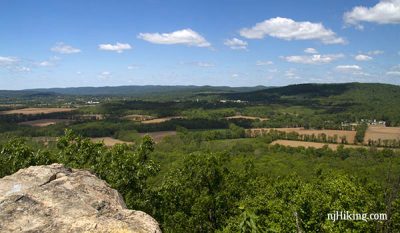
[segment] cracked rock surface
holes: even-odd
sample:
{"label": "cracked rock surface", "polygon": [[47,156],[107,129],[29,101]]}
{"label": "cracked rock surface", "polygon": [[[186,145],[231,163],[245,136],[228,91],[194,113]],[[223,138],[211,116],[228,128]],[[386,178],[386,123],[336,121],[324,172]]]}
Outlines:
{"label": "cracked rock surface", "polygon": [[127,209],[123,200],[119,193],[113,189],[104,181],[87,171],[67,168],[60,164],[54,164],[45,166],[34,166],[20,170],[12,175],[0,178],[0,232],[123,232],[146,233],[161,233],[158,223],[149,215],[143,212]]}

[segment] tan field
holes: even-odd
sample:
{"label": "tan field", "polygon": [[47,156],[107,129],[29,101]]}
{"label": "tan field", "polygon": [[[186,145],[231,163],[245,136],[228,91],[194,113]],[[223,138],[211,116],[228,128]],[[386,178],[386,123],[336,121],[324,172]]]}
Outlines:
{"label": "tan field", "polygon": [[370,125],[372,126],[369,126],[365,134],[364,141],[364,143],[368,143],[368,140],[371,140],[376,141],[380,139],[383,140],[389,140],[393,139],[400,140],[400,127],[390,127],[380,126],[376,126]]}
{"label": "tan field", "polygon": [[24,109],[19,109],[4,111],[0,113],[1,114],[7,115],[12,114],[34,115],[39,114],[45,114],[61,112],[69,112],[75,110],[75,108],[22,108]]}
{"label": "tan field", "polygon": [[146,124],[155,124],[164,122],[174,119],[181,119],[184,117],[178,116],[175,116],[171,117],[157,118],[149,120],[141,121],[141,123]]}
{"label": "tan field", "polygon": [[122,144],[124,143],[129,144],[133,144],[132,142],[128,142],[116,139],[109,137],[101,137],[97,138],[91,138],[91,141],[96,142],[104,142],[104,144],[108,147],[114,146],[114,145],[118,144]]}
{"label": "tan field", "polygon": [[264,118],[249,116],[237,115],[235,116],[225,117],[225,119],[245,119],[254,120],[267,121],[268,119],[269,118]]}
{"label": "tan field", "polygon": [[154,117],[147,115],[131,114],[133,115],[128,115],[121,118],[124,119],[135,121],[145,121],[152,120]]}
{"label": "tan field", "polygon": [[346,148],[369,148],[366,146],[349,145],[339,144],[330,144],[326,143],[310,142],[301,141],[283,140],[276,140],[271,143],[271,145],[279,144],[280,145],[294,147],[306,147],[323,148],[323,146],[328,145],[329,148],[333,150],[336,150],[339,145],[343,145],[345,149]]}
{"label": "tan field", "polygon": [[45,127],[47,126],[56,124],[62,122],[70,122],[70,120],[64,119],[41,119],[39,120],[27,121],[19,123],[21,125],[28,125],[36,127]]}
{"label": "tan field", "polygon": [[313,130],[305,129],[301,127],[297,128],[255,128],[248,130],[252,136],[260,135],[267,132],[271,130],[275,130],[282,131],[288,133],[292,132],[296,132],[301,135],[310,135],[314,134],[316,136],[323,133],[327,136],[332,137],[334,137],[336,134],[338,138],[337,142],[340,142],[340,137],[341,137],[345,136],[349,144],[353,144],[356,133],[356,131],[335,130]]}
{"label": "tan field", "polygon": [[159,132],[142,133],[138,134],[141,136],[148,135],[153,138],[153,140],[157,143],[161,142],[163,138],[165,138],[167,136],[172,136],[176,135],[176,131],[157,131]]}

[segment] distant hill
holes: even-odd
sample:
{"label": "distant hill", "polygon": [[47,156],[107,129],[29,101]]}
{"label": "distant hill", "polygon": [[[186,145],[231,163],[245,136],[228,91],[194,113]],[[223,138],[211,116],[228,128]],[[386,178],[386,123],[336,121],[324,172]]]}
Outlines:
{"label": "distant hill", "polygon": [[44,96],[55,95],[74,95],[97,96],[125,96],[140,97],[149,95],[176,94],[191,94],[224,93],[230,93],[247,92],[265,89],[265,86],[245,87],[208,86],[167,86],[150,85],[146,86],[117,86],[95,87],[82,87],[60,88],[36,89],[13,91],[0,90],[0,97],[26,97],[32,95]]}
{"label": "distant hill", "polygon": [[322,109],[331,114],[340,114],[349,116],[356,115],[368,119],[391,120],[393,123],[400,124],[400,86],[387,84],[371,83],[344,83],[342,84],[307,84],[291,85],[283,87],[272,88],[242,93],[232,93],[220,95],[222,98],[247,101],[252,102],[259,102],[265,104],[277,104],[289,106],[302,106],[315,109]]}
{"label": "distant hill", "polygon": [[310,99],[336,96],[360,98],[364,100],[380,98],[382,99],[400,97],[400,86],[387,84],[373,83],[341,83],[339,84],[300,84],[281,87],[273,87],[262,90],[258,90],[241,93],[230,93],[223,95],[232,99],[237,99],[259,101],[281,98],[281,99],[294,98]]}

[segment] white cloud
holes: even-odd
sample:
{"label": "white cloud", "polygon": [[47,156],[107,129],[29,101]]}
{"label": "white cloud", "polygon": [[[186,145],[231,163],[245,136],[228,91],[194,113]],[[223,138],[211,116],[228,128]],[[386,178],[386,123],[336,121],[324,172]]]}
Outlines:
{"label": "white cloud", "polygon": [[363,70],[362,69],[360,66],[356,65],[338,65],[337,67],[336,65],[336,70],[342,72],[351,72]]}
{"label": "white cloud", "polygon": [[244,28],[240,30],[240,35],[246,38],[251,39],[261,39],[268,35],[269,36],[278,38],[286,40],[319,40],[326,44],[342,44],[346,43],[344,39],[336,35],[336,33],[331,30],[326,28],[320,23],[314,23],[306,21],[301,22],[297,22],[293,20],[288,18],[276,17],[277,18],[272,18],[256,24],[256,25],[251,28]]}
{"label": "white cloud", "polygon": [[210,47],[211,45],[206,39],[196,32],[190,29],[182,29],[184,30],[180,30],[169,33],[140,33],[138,36],[139,39],[142,39],[151,43],[160,44],[168,44],[166,45],[175,44],[181,44],[189,46],[206,47]]}
{"label": "white cloud", "polygon": [[0,56],[0,68],[4,67],[7,70],[11,72],[30,72],[31,70],[30,66],[29,68],[29,63],[22,61],[18,58],[14,57],[6,57]]}
{"label": "white cloud", "polygon": [[100,50],[111,51],[118,52],[116,53],[121,53],[125,50],[129,50],[132,49],[131,45],[127,43],[121,43],[117,42],[117,43],[113,45],[111,44],[101,44],[98,46]]}
{"label": "white cloud", "polygon": [[239,77],[239,74],[235,73],[234,74],[233,73],[231,77],[233,78],[235,78]]}
{"label": "white cloud", "polygon": [[390,71],[386,72],[387,75],[391,75],[400,76],[400,71]]}
{"label": "white cloud", "polygon": [[43,62],[38,62],[37,65],[43,67],[47,67],[55,65],[49,61],[41,61]]}
{"label": "white cloud", "polygon": [[366,55],[362,54],[359,54],[355,56],[354,59],[358,61],[369,61],[373,59],[371,56]]}
{"label": "white cloud", "polygon": [[364,72],[360,66],[356,65],[340,65],[336,66],[335,70],[339,72],[344,73],[351,75],[360,76],[371,76],[371,74]]}
{"label": "white cloud", "polygon": [[67,54],[80,53],[81,51],[80,49],[72,47],[72,46],[64,44],[63,42],[60,42],[55,45],[55,46],[51,48],[51,51],[63,54]]}
{"label": "white cloud", "polygon": [[214,67],[215,65],[213,63],[203,62],[197,62],[196,65],[200,67]]}
{"label": "white cloud", "polygon": [[56,56],[52,56],[54,57],[51,57],[47,60],[42,61],[40,62],[36,62],[35,65],[37,66],[44,67],[48,67],[56,65],[57,62],[61,60],[62,59]]}
{"label": "white cloud", "polygon": [[213,67],[216,65],[213,63],[201,61],[193,61],[191,62],[180,62],[180,65],[188,65],[192,66],[205,67]]}
{"label": "white cloud", "polygon": [[346,24],[353,25],[357,26],[362,29],[360,22],[364,21],[365,22],[371,22],[381,24],[400,24],[400,0],[382,0],[374,6],[370,7],[359,6],[355,7],[349,12],[345,12],[343,17]]}
{"label": "white cloud", "polygon": [[386,72],[386,75],[396,76],[400,76],[400,65],[395,65],[397,66],[393,66],[390,70]]}
{"label": "white cloud", "polygon": [[281,57],[284,59],[288,62],[304,64],[325,64],[330,63],[334,61],[343,57],[345,56],[342,54],[330,54],[324,55],[316,54],[314,55],[307,55],[291,56]]}
{"label": "white cloud", "polygon": [[367,52],[368,55],[379,55],[384,53],[384,51],[380,50],[375,50]]}
{"label": "white cloud", "polygon": [[315,54],[319,52],[314,48],[307,48],[303,51],[306,53],[313,54]]}
{"label": "white cloud", "polygon": [[14,64],[18,62],[18,59],[13,57],[4,57],[0,56],[0,66],[10,65]]}
{"label": "white cloud", "polygon": [[301,79],[301,78],[297,73],[296,75],[296,70],[294,69],[290,69],[286,71],[285,70],[284,76],[288,78],[289,79]]}
{"label": "white cloud", "polygon": [[102,72],[97,76],[101,79],[107,79],[111,77],[111,72],[107,71],[104,71]]}
{"label": "white cloud", "polygon": [[239,49],[247,49],[247,47],[248,43],[245,41],[235,38],[231,39],[229,39],[225,40],[224,45],[225,45],[231,48],[232,49],[238,50]]}
{"label": "white cloud", "polygon": [[258,66],[264,66],[271,65],[274,63],[271,61],[257,61],[256,64]]}
{"label": "white cloud", "polygon": [[21,67],[16,67],[16,70],[22,72],[29,72],[32,70],[28,67],[24,66],[19,66]]}

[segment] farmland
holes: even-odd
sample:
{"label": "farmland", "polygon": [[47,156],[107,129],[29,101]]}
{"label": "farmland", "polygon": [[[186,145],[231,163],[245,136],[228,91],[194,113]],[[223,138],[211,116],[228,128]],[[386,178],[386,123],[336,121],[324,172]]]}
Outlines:
{"label": "farmland", "polygon": [[268,119],[269,118],[264,118],[251,116],[235,115],[236,116],[230,116],[225,118],[228,119],[245,119],[252,120],[267,121]]}
{"label": "farmland", "polygon": [[182,119],[182,117],[180,116],[174,116],[170,117],[158,118],[148,120],[144,120],[140,122],[143,124],[157,124],[169,121],[173,119]]}
{"label": "farmland", "polygon": [[[325,146],[329,146],[327,147],[333,150],[336,150],[338,146],[342,145],[340,144],[321,143],[315,142],[298,141],[290,140],[276,140],[271,143],[271,145],[276,145],[276,144],[284,146],[295,147],[305,147],[322,148]],[[342,146],[345,148],[370,148],[366,146],[352,145],[346,145],[348,144]]]}
{"label": "farmland", "polygon": [[21,125],[27,125],[37,127],[45,127],[51,125],[53,125],[59,123],[66,123],[70,122],[70,120],[64,119],[39,119],[41,120],[37,120],[27,121],[19,123]]}
{"label": "farmland", "polygon": [[73,108],[23,108],[21,109],[10,110],[6,111],[0,112],[0,114],[8,115],[15,114],[29,115],[46,114],[55,113],[70,112],[76,110]]}
{"label": "farmland", "polygon": [[135,121],[146,121],[154,119],[154,117],[146,115],[133,114],[131,115],[127,115],[121,118],[124,119]]}
{"label": "farmland", "polygon": [[382,140],[400,140],[400,127],[392,127],[374,126],[369,126],[365,134],[364,141],[365,145],[370,140],[375,141]]}
{"label": "farmland", "polygon": [[317,136],[323,134],[327,136],[325,137],[333,137],[337,144],[338,143],[340,142],[340,138],[341,138],[345,137],[348,143],[353,144],[356,133],[355,131],[335,130],[315,130],[305,129],[302,127],[298,127],[300,128],[256,128],[250,129],[246,132],[251,136],[262,135],[263,133],[267,133],[271,131],[271,130],[275,130],[288,133],[296,133],[300,135],[306,135],[310,136],[313,135]]}

